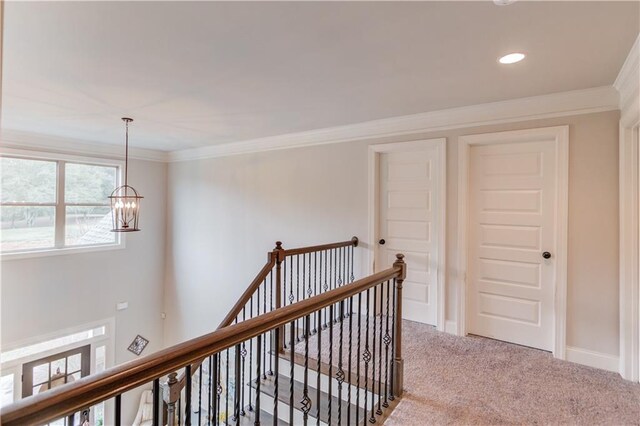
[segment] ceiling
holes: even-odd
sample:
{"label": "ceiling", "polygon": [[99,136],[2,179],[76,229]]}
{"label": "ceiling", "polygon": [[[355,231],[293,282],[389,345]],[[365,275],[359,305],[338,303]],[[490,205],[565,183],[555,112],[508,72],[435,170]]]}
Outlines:
{"label": "ceiling", "polygon": [[[639,4],[635,2],[521,2],[501,7],[489,2],[387,2],[383,3],[293,2],[222,3],[194,2],[5,2],[2,101],[3,128],[120,145],[123,138],[122,116],[132,116],[131,146],[167,150],[199,147],[462,106],[612,84],[639,31]],[[523,62],[508,66],[497,64],[498,56],[518,50],[528,54]]]}

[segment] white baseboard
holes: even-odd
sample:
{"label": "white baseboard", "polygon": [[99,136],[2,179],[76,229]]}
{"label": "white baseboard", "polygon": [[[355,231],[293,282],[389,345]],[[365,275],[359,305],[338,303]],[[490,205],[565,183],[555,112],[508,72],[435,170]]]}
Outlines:
{"label": "white baseboard", "polygon": [[457,335],[457,321],[447,320],[445,322],[444,332],[452,334]]}
{"label": "white baseboard", "polygon": [[619,371],[619,357],[612,355],[589,350],[580,348],[566,346],[566,360],[572,362],[618,373]]}

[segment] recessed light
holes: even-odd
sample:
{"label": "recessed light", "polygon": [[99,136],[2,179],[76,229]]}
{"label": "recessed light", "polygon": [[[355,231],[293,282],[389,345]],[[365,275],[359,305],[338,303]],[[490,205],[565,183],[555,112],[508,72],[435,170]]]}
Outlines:
{"label": "recessed light", "polygon": [[494,4],[500,6],[505,6],[513,4],[513,3],[518,0],[493,0]]}
{"label": "recessed light", "polygon": [[501,64],[511,64],[516,63],[522,61],[525,57],[526,55],[522,53],[513,53],[505,55],[498,59]]}

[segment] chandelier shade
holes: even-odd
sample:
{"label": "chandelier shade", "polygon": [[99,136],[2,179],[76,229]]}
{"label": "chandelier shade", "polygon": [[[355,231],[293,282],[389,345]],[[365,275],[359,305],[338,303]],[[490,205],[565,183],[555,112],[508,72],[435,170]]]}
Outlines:
{"label": "chandelier shade", "polygon": [[132,186],[128,185],[128,133],[129,123],[134,120],[130,118],[121,118],[125,123],[126,128],[125,145],[125,162],[124,185],[118,187],[113,191],[109,197],[111,207],[112,219],[112,232],[131,232],[140,231],[139,224],[139,219],[141,199],[144,198]]}

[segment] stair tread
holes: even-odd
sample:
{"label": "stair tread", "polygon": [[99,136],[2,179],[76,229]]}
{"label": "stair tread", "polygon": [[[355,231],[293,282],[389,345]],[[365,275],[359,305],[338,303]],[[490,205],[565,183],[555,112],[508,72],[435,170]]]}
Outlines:
{"label": "stair tread", "polygon": [[[240,416],[240,420],[239,424],[243,426],[255,426],[255,410],[250,411],[245,407],[245,416]],[[260,424],[269,425],[273,425],[273,415],[264,410],[260,409]],[[278,423],[279,426],[288,426],[287,422],[279,418]],[[229,425],[236,425],[236,422],[231,417],[227,423]]]}
{"label": "stair tread", "polygon": [[[340,402],[342,406],[342,423],[346,424],[347,418],[347,406],[351,413],[351,423],[355,422],[356,411],[358,408],[354,403],[350,404],[346,401],[342,400],[336,396],[331,397],[332,405],[331,409],[332,417],[332,423],[338,421],[338,406]],[[290,382],[289,377],[283,375],[279,375],[278,380],[278,400],[284,403],[288,404],[290,400]],[[328,405],[328,393],[320,390],[320,420],[329,424]],[[294,379],[294,408],[302,412],[302,405],[301,401],[303,397],[304,384]],[[269,377],[266,379],[261,380],[261,392],[273,397],[275,393],[275,381],[273,377]],[[317,409],[316,405],[317,399],[317,389],[308,385],[308,395],[311,401],[311,409],[308,417],[317,418]],[[364,410],[360,408],[359,419],[362,424]],[[256,383],[251,380],[250,385],[256,389]],[[336,385],[333,389],[337,390]]]}
{"label": "stair tread", "polygon": [[[378,396],[378,389],[383,389],[384,384],[380,385],[379,381],[371,377],[373,373],[369,373],[366,381],[368,384],[367,389]],[[351,383],[357,383],[359,379],[361,384],[361,388],[364,389],[365,377],[363,374],[357,375],[354,366],[351,372]],[[305,366],[305,359],[304,354],[295,352],[294,355],[294,363],[299,366]],[[290,351],[286,350],[278,354],[279,359],[290,362],[291,358]],[[329,370],[329,364],[323,360],[321,363],[321,373],[327,375]],[[331,367],[336,372],[339,364],[334,360]],[[317,363],[316,359],[309,357],[310,362]],[[348,382],[348,375],[344,382]],[[364,372],[364,366],[360,369]]]}

